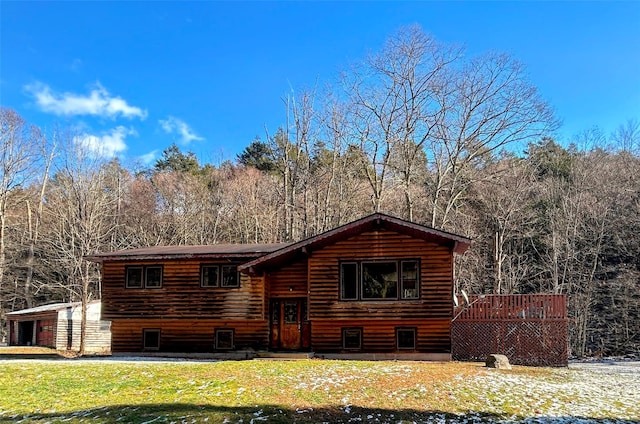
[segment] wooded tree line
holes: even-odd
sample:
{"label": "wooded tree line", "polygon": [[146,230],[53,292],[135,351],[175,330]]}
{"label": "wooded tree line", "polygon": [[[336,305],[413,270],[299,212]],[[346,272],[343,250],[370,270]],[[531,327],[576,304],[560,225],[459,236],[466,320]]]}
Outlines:
{"label": "wooded tree line", "polygon": [[4,314],[9,311],[56,301],[87,301],[100,296],[99,269],[82,258],[92,253],[145,246],[296,241],[378,211],[474,238],[473,248],[457,260],[455,290],[471,293],[566,293],[569,300],[572,355],[640,353],[640,123],[630,120],[609,136],[592,129],[576,137],[567,148],[552,139],[557,125],[553,112],[526,77],[525,69],[511,57],[492,53],[469,59],[461,48],[437,42],[414,26],[395,33],[380,50],[347,70],[336,82],[289,95],[284,100],[285,125],[250,143],[235,160],[216,165],[200,163],[195,155],[171,145],[153,166],[138,171],[124,166],[116,159],[107,160],[67,129],[45,132],[24,121],[13,109],[1,110],[0,225],[0,331],[5,331]]}

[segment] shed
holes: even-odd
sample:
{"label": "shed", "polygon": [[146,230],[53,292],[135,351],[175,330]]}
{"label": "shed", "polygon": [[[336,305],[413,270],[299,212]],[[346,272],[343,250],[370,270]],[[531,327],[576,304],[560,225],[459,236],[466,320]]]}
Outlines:
{"label": "shed", "polygon": [[[70,303],[55,303],[11,312],[6,314],[9,328],[9,346],[34,346],[49,347],[59,350],[73,350],[78,351],[80,347],[82,308],[81,302],[74,302]],[[89,353],[109,353],[111,341],[110,321],[101,321],[101,301],[91,301],[87,306],[87,322],[85,346],[85,351]]]}

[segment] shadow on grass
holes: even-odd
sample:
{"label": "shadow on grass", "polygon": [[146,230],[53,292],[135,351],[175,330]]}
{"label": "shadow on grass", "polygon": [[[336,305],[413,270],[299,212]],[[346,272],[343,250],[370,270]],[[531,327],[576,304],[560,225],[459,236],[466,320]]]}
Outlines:
{"label": "shadow on grass", "polygon": [[122,405],[88,409],[64,413],[38,413],[26,415],[0,415],[0,424],[9,423],[125,423],[140,424],[163,423],[284,423],[430,423],[458,423],[529,422],[562,423],[572,422],[587,423],[639,423],[635,420],[623,420],[583,417],[561,417],[541,416],[530,417],[498,415],[472,411],[458,415],[447,412],[404,409],[399,410],[383,409],[372,409],[350,406],[298,409],[294,410],[273,405],[257,405],[253,407],[243,407],[185,404],[142,404],[138,405]]}

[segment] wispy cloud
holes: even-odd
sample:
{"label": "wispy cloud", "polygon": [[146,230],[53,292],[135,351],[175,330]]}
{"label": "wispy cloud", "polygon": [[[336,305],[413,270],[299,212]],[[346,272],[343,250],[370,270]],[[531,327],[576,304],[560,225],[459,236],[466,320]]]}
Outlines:
{"label": "wispy cloud", "polygon": [[129,105],[127,101],[118,96],[113,96],[98,82],[92,90],[87,94],[77,94],[68,92],[60,93],[55,92],[47,85],[37,81],[36,83],[25,86],[26,91],[30,93],[35,99],[37,104],[43,111],[59,115],[69,116],[80,115],[92,115],[101,117],[114,118],[118,116],[122,116],[128,118],[136,118],[145,119],[147,116],[147,111],[137,107]]}
{"label": "wispy cloud", "polygon": [[127,149],[127,145],[124,139],[129,135],[137,135],[137,131],[122,126],[118,126],[110,131],[99,135],[84,134],[74,137],[74,142],[88,149],[96,157],[109,159],[115,157]]}
{"label": "wispy cloud", "polygon": [[152,151],[138,157],[139,161],[143,164],[148,166],[149,165],[155,161],[158,156],[158,150],[154,150]]}
{"label": "wispy cloud", "polygon": [[83,65],[83,61],[81,59],[77,58],[75,58],[70,65],[70,69],[74,72],[79,72],[81,69]]}
{"label": "wispy cloud", "polygon": [[200,141],[205,139],[197,135],[196,135],[187,123],[180,119],[172,116],[168,116],[167,120],[160,120],[158,121],[164,131],[168,134],[175,134],[179,136],[179,141],[184,144],[188,144],[192,141]]}

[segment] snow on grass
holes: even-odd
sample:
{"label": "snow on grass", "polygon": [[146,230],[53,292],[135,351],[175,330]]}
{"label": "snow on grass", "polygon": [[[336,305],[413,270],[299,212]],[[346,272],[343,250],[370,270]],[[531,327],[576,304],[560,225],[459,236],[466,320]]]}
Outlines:
{"label": "snow on grass", "polygon": [[316,360],[294,361],[256,361],[203,363],[181,362],[105,362],[76,360],[45,363],[3,361],[0,366],[7,371],[0,383],[0,422],[50,423],[176,423],[205,422],[220,423],[303,422],[314,423],[327,422],[408,423],[438,422],[455,424],[492,422],[559,423],[640,423],[640,364],[577,364],[568,369],[515,367],[512,371],[489,370],[479,364],[451,363],[340,361]]}

